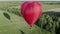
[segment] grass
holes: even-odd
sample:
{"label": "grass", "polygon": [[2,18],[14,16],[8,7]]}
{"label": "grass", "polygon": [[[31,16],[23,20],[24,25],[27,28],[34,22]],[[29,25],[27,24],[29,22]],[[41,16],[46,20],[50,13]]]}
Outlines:
{"label": "grass", "polygon": [[[42,30],[44,29],[42,29],[35,25],[32,27],[32,31],[31,31],[29,26],[22,17],[18,16],[14,14],[13,14],[0,10],[0,34],[21,34],[20,30],[21,30],[27,34],[31,34],[29,33],[34,34],[40,34],[41,30]],[[6,18],[3,14],[4,12],[9,14],[9,15],[11,19],[10,20]],[[47,33],[48,31],[45,30]],[[44,31],[41,32],[43,33]]]}
{"label": "grass", "polygon": [[43,10],[43,11],[56,8],[60,8],[60,5],[50,5],[42,4]]}

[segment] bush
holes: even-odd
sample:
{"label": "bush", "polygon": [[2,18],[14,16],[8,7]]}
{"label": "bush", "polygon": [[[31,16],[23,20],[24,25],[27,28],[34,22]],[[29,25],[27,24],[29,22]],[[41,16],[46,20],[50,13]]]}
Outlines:
{"label": "bush", "polygon": [[6,10],[10,13],[11,13],[21,16],[21,13],[18,8],[9,8]]}
{"label": "bush", "polygon": [[56,28],[59,28],[60,26],[60,18],[59,20],[60,17],[55,16],[51,16],[44,14],[42,16],[36,24],[38,26],[41,28],[45,29],[50,32],[56,32]]}

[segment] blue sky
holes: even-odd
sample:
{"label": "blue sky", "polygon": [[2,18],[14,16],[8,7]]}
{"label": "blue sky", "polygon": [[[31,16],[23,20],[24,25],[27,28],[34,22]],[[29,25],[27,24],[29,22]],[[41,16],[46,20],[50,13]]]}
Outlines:
{"label": "blue sky", "polygon": [[0,0],[1,1],[60,1],[60,0]]}

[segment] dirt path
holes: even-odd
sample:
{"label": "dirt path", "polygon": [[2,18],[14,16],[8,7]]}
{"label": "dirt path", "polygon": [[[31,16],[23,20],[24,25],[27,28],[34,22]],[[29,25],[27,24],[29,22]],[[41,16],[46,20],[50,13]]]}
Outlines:
{"label": "dirt path", "polygon": [[49,11],[60,12],[60,8],[55,8],[53,9],[49,9],[45,11]]}

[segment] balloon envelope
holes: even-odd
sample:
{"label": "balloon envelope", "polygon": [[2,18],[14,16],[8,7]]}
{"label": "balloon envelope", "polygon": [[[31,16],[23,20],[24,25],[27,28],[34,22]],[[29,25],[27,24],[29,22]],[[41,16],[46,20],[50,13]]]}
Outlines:
{"label": "balloon envelope", "polygon": [[23,6],[22,5],[23,9],[22,7],[23,10],[21,10],[22,12],[22,14],[24,18],[30,26],[31,28],[37,20],[41,17],[42,13],[42,8],[41,4],[37,3],[39,2],[34,2],[28,3],[30,2],[26,2],[22,4]]}

